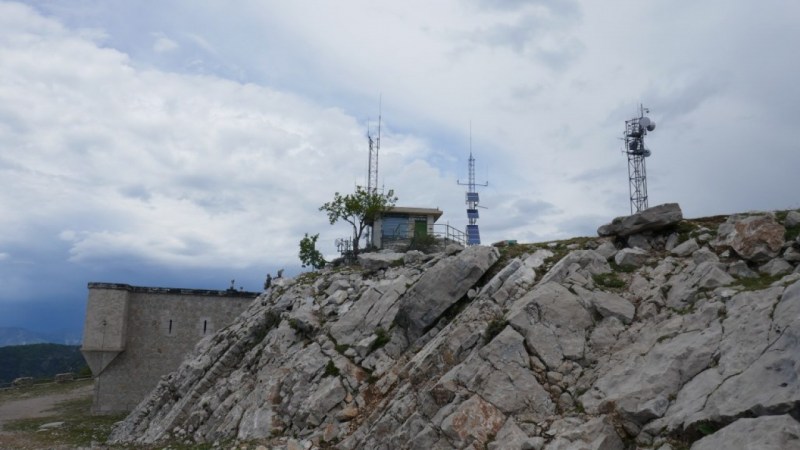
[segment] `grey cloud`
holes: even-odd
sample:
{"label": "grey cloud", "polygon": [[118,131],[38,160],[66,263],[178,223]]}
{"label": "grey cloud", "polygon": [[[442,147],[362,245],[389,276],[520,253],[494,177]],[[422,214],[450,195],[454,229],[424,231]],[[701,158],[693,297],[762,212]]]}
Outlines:
{"label": "grey cloud", "polygon": [[542,7],[554,14],[564,16],[576,16],[580,14],[580,8],[576,0],[475,0],[478,5],[482,8],[509,11],[517,11],[528,7],[535,6]]}

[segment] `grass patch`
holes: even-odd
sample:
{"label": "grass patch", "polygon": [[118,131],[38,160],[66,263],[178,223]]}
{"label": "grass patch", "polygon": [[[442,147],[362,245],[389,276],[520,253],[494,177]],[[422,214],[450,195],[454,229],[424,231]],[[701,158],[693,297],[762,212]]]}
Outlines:
{"label": "grass patch", "polygon": [[496,318],[489,322],[487,327],[484,333],[484,343],[488,343],[501,332],[505,329],[508,324],[508,321],[502,318]]}
{"label": "grass patch", "polygon": [[786,227],[785,230],[785,235],[784,239],[787,241],[792,241],[796,239],[800,234],[800,225],[796,225],[792,227]]}
{"label": "grass patch", "polygon": [[[5,423],[3,427],[5,434],[0,437],[0,447],[7,448],[13,448],[24,443],[25,447],[48,448],[59,446],[66,446],[71,448],[91,445],[91,441],[102,442],[106,440],[114,423],[124,418],[125,414],[93,416],[89,413],[92,401],[91,395],[66,401],[59,403],[51,410],[52,414],[45,417],[15,420]],[[26,389],[15,389],[15,391],[25,391],[25,396],[14,395],[4,392],[0,396],[3,401],[10,399],[30,398],[55,394],[66,393],[79,387],[91,384],[90,380],[71,383],[50,385],[43,389],[36,386]],[[61,427],[39,431],[40,426],[54,422],[65,422]]]}
{"label": "grass patch", "polygon": [[610,273],[598,274],[592,276],[595,284],[599,287],[603,287],[615,289],[619,289],[624,288],[626,284],[623,280],[619,278],[617,274],[613,272]]}
{"label": "grass patch", "polygon": [[375,328],[376,339],[371,343],[369,351],[370,353],[385,346],[390,341],[391,337],[387,331],[381,327]]}
{"label": "grass patch", "polygon": [[765,289],[769,287],[773,283],[781,279],[784,275],[777,275],[771,276],[767,275],[763,275],[755,278],[741,278],[735,281],[734,285],[738,285],[742,287],[745,291],[751,291]]}
{"label": "grass patch", "polygon": [[340,375],[340,371],[335,365],[333,361],[334,360],[329,360],[325,367],[323,377],[333,376],[336,377]]}

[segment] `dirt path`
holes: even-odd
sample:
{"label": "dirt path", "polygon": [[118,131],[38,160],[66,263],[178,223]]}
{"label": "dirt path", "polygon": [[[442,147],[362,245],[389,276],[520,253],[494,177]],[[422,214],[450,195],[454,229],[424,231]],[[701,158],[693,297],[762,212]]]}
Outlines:
{"label": "dirt path", "polygon": [[5,401],[0,403],[0,432],[2,432],[4,423],[18,419],[46,417],[51,414],[50,410],[58,403],[63,401],[87,397],[92,395],[93,386],[90,384],[80,386],[66,392],[46,394],[29,398],[24,398]]}

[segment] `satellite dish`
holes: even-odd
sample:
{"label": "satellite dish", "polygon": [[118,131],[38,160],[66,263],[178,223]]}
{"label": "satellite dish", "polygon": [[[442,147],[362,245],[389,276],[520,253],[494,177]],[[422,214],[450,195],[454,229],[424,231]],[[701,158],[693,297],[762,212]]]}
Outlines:
{"label": "satellite dish", "polygon": [[649,125],[646,126],[647,131],[652,131],[655,129],[656,125],[654,121],[650,121]]}
{"label": "satellite dish", "polygon": [[651,151],[648,149],[644,149],[643,153],[644,157],[650,157],[651,155]]}
{"label": "satellite dish", "polygon": [[647,117],[641,117],[639,120],[639,124],[641,128],[645,129],[649,129],[651,122],[649,118]]}

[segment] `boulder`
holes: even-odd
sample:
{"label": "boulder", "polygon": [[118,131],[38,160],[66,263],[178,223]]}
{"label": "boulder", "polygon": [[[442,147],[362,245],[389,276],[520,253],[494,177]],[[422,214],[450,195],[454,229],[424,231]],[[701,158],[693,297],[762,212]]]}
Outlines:
{"label": "boulder", "polygon": [[785,251],[783,255],[783,259],[789,262],[791,262],[795,263],[800,262],[800,251],[794,247],[790,247],[785,250]]}
{"label": "boulder", "polygon": [[757,273],[751,269],[749,267],[745,261],[740,260],[730,264],[728,268],[728,273],[733,276],[737,278],[754,278],[759,277]]}
{"label": "boulder", "polygon": [[773,214],[760,214],[756,215],[731,215],[718,229],[718,239],[712,244],[719,250],[730,248],[741,257],[747,260],[759,263],[763,263],[779,255],[784,242],[785,228],[776,222]]}
{"label": "boulder", "polygon": [[629,324],[633,319],[635,312],[635,306],[620,296],[615,294],[601,291],[596,291],[592,297],[592,305],[597,312],[604,317],[615,317],[624,323]]}
{"label": "boulder", "polygon": [[769,261],[758,268],[758,271],[763,274],[771,276],[784,275],[792,272],[793,266],[785,260],[781,258],[776,258]]}
{"label": "boulder", "polygon": [[692,238],[674,247],[670,252],[672,254],[676,256],[683,257],[690,255],[700,248],[700,247],[696,240]]}
{"label": "boulder", "polygon": [[646,262],[650,255],[646,251],[639,248],[628,248],[618,251],[614,258],[616,264],[620,266],[639,267],[646,263]]}
{"label": "boulder", "polygon": [[782,450],[800,447],[800,424],[791,415],[770,416],[751,418],[742,418],[716,432],[697,441],[692,445],[691,450],[745,449],[774,450]]}
{"label": "boulder", "polygon": [[552,281],[561,282],[575,274],[579,274],[585,277],[589,277],[592,275],[610,272],[611,268],[605,258],[595,251],[591,250],[575,250],[570,253],[553,266],[542,278],[539,283],[539,286]]}
{"label": "boulder", "polygon": [[598,230],[598,235],[603,236],[619,236],[623,237],[649,230],[654,231],[666,228],[676,224],[683,219],[682,211],[677,203],[670,203],[649,208],[645,210],[629,216],[617,217],[611,223],[601,226]]}
{"label": "boulder", "polygon": [[364,269],[372,271],[389,268],[390,266],[403,263],[405,255],[402,253],[389,252],[385,253],[381,252],[377,253],[371,252],[369,253],[360,253],[358,256],[358,262]]}
{"label": "boulder", "polygon": [[800,225],[800,211],[794,210],[788,212],[786,218],[784,222],[784,227],[794,227]]}
{"label": "boulder", "polygon": [[613,243],[609,241],[605,241],[594,250],[606,259],[610,259],[619,251]]}

